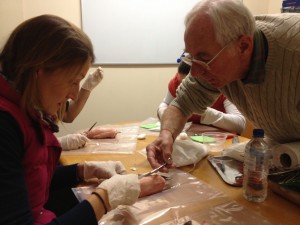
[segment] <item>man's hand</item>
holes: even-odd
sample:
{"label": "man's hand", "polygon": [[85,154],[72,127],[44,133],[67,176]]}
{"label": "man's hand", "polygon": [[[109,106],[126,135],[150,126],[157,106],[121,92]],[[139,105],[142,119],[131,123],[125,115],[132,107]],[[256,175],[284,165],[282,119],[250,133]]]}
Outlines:
{"label": "man's hand", "polygon": [[160,135],[157,139],[146,147],[147,154],[147,158],[152,168],[156,168],[166,162],[168,163],[166,167],[164,167],[159,171],[164,172],[168,172],[168,168],[175,168],[175,164],[172,163],[172,155],[173,147],[174,139],[173,141],[172,133],[167,130],[161,130]]}

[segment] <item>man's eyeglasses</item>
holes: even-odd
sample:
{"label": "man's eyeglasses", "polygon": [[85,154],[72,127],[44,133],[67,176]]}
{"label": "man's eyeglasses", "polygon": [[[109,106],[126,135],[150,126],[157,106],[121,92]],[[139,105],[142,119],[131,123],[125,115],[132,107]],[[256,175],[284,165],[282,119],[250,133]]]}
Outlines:
{"label": "man's eyeglasses", "polygon": [[217,56],[221,54],[221,52],[231,43],[229,43],[223,47],[210,61],[206,62],[194,59],[194,58],[189,55],[186,56],[184,55],[185,51],[180,58],[182,61],[191,66],[192,66],[192,63],[195,63],[201,66],[206,70],[210,70],[210,68],[209,64],[213,62],[217,57]]}

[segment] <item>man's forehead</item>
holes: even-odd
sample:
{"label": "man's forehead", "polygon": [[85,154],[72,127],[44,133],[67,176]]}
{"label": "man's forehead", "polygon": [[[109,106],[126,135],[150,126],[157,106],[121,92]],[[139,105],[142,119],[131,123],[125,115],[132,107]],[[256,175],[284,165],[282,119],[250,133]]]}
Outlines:
{"label": "man's forehead", "polygon": [[185,46],[186,50],[188,50],[195,47],[195,45],[205,45],[215,39],[214,29],[212,24],[211,21],[207,15],[198,15],[200,16],[195,16],[187,25],[184,36]]}

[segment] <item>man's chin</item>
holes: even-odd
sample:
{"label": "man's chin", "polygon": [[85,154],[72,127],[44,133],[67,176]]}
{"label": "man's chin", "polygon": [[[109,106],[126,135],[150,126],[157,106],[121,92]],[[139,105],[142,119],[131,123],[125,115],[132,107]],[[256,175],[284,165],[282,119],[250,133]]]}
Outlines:
{"label": "man's chin", "polygon": [[211,85],[216,88],[221,88],[225,86],[226,85],[220,84],[216,84],[218,85]]}
{"label": "man's chin", "polygon": [[212,86],[216,88],[220,88],[224,86],[224,84],[220,82],[216,81],[213,81],[209,82],[208,80],[208,83]]}

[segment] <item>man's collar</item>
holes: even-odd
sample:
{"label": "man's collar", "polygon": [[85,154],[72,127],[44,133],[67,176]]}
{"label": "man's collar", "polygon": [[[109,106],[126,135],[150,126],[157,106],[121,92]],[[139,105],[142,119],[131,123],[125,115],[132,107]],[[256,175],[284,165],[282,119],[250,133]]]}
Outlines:
{"label": "man's collar", "polygon": [[250,68],[246,77],[241,81],[245,84],[251,83],[254,84],[258,84],[263,82],[265,77],[265,63],[267,58],[268,52],[268,44],[265,36],[262,31],[257,28],[254,34],[254,44],[253,51]]}

